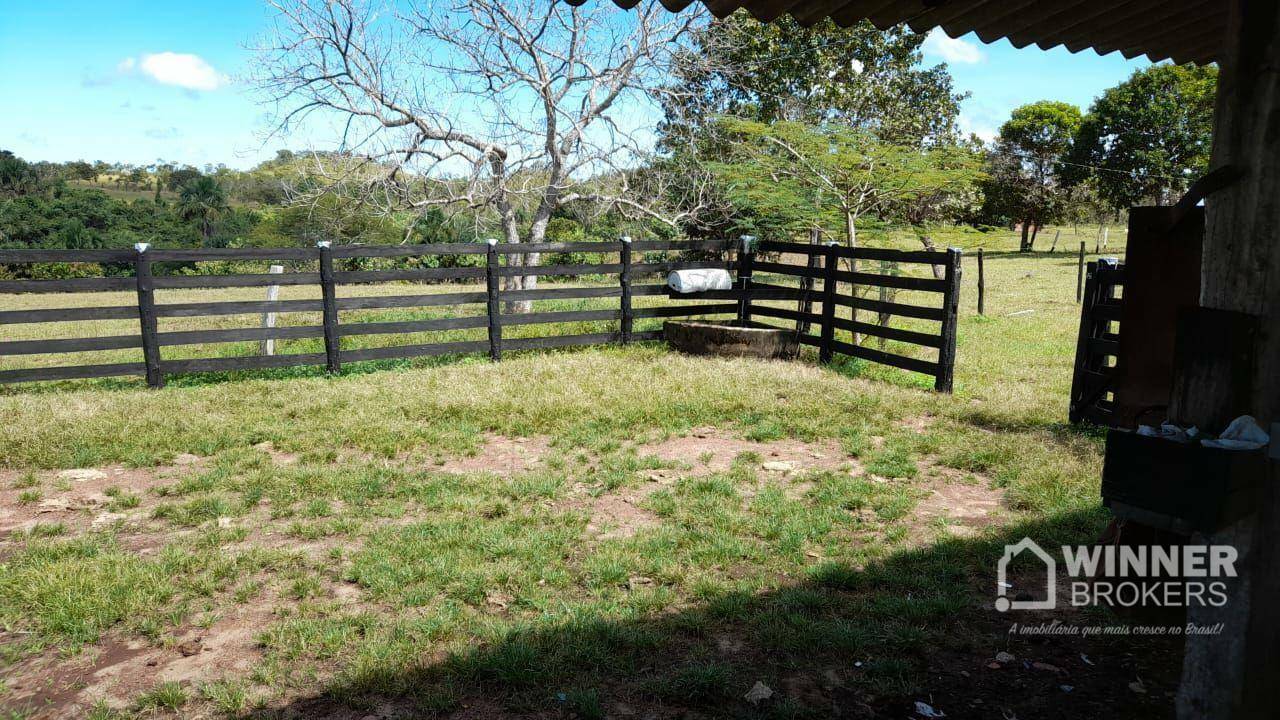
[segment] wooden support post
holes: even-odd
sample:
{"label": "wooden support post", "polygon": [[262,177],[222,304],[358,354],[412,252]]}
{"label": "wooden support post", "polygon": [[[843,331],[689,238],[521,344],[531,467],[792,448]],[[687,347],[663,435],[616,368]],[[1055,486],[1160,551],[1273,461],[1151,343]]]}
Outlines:
{"label": "wooden support post", "polygon": [[738,325],[745,327],[751,323],[751,315],[749,291],[752,283],[752,267],[754,262],[755,236],[743,235],[740,239],[739,253],[738,288],[741,292],[738,302]]}
{"label": "wooden support post", "polygon": [[[274,355],[275,338],[264,338],[260,344],[260,354],[268,356]],[[264,312],[262,316],[262,327],[267,329],[276,327],[277,313],[273,312]],[[278,300],[280,285],[270,285],[267,289],[267,302],[274,302]],[[283,265],[271,265],[268,270],[268,274],[283,274]]]}
{"label": "wooden support post", "polygon": [[499,293],[499,257],[496,249],[497,239],[489,239],[486,257],[487,309],[488,319],[489,351],[491,361],[501,361],[501,313]]}
{"label": "wooden support post", "polygon": [[[1230,408],[1230,415],[1251,414],[1264,429],[1280,420],[1280,276],[1280,243],[1276,243],[1276,228],[1280,226],[1280,171],[1280,135],[1277,131],[1276,108],[1280,106],[1280,89],[1276,71],[1280,64],[1280,3],[1251,0],[1224,0],[1228,18],[1220,47],[1211,167],[1238,166],[1246,172],[1237,182],[1205,199],[1206,227],[1203,249],[1200,305],[1205,308],[1250,314],[1259,318],[1257,345],[1249,356],[1252,378],[1240,372],[1229,387],[1222,387],[1216,374],[1195,373],[1174,389],[1179,407],[1204,406],[1204,414],[1195,413],[1186,418],[1208,433],[1222,430],[1209,424],[1211,400],[1233,397],[1247,387],[1251,403]],[[1238,577],[1225,577],[1224,603],[1188,604],[1186,621],[1203,628],[1222,622],[1220,634],[1187,634],[1184,645],[1182,682],[1177,697],[1178,719],[1275,718],[1280,701],[1280,542],[1280,460],[1276,455],[1277,439],[1272,435],[1270,459],[1253,503],[1257,514],[1192,541],[1198,544],[1232,545],[1240,555],[1235,567]],[[1230,472],[1219,481],[1232,484],[1248,482],[1237,472]]]}
{"label": "wooden support post", "polygon": [[316,244],[319,251],[319,271],[322,291],[323,321],[323,328],[326,356],[326,368],[329,373],[340,373],[340,339],[338,331],[338,314],[336,302],[336,290],[334,280],[331,241],[320,241]]}
{"label": "wooden support post", "polygon": [[1053,241],[1051,247],[1050,253],[1056,252],[1056,247],[1062,230],[1058,227],[1055,231],[1055,236]]}
{"label": "wooden support post", "polygon": [[1084,241],[1081,241],[1079,250],[1076,295],[1076,302],[1079,303],[1083,300],[1083,287],[1085,272],[1085,257],[1086,245]]}
{"label": "wooden support post", "polygon": [[158,342],[158,327],[154,301],[154,286],[151,261],[147,253],[150,247],[149,243],[136,243],[137,256],[135,262],[136,287],[145,370],[146,383],[153,388],[161,388],[164,384],[164,379]]}
{"label": "wooden support post", "polygon": [[631,238],[623,235],[620,239],[620,263],[622,267],[620,274],[621,295],[620,304],[620,320],[621,340],[622,344],[630,344],[633,327],[633,320],[631,278],[632,255]]}
{"label": "wooden support post", "polygon": [[939,350],[939,369],[935,381],[935,390],[948,393],[952,392],[956,354],[956,340],[962,271],[962,251],[957,248],[949,248],[945,275],[946,287],[944,298],[944,315],[941,328],[941,346]]}
{"label": "wooden support post", "polygon": [[977,289],[977,311],[979,315],[984,315],[985,305],[985,280],[984,257],[984,252],[983,248],[979,248],[977,252],[977,266],[978,270]]}
{"label": "wooden support post", "polygon": [[829,363],[833,356],[835,302],[837,286],[836,275],[838,267],[837,243],[832,242],[827,244],[824,260],[824,266],[821,332],[819,350],[819,361],[823,363]]}
{"label": "wooden support post", "polygon": [[[801,297],[798,303],[797,311],[803,316],[797,320],[796,331],[797,335],[809,334],[811,323],[807,316],[811,314],[813,305],[812,300],[813,276],[807,275],[799,278],[799,288],[801,292]],[[807,260],[807,267],[811,272],[819,267],[819,252],[809,252]],[[815,246],[819,244],[821,239],[821,229],[813,228],[810,232],[810,245]]]}

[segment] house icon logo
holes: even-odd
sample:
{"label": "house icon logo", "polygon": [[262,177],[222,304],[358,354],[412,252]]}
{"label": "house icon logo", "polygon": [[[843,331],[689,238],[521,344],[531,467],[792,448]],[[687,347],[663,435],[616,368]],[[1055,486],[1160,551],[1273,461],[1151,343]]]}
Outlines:
{"label": "house icon logo", "polygon": [[[995,602],[995,609],[1000,612],[1006,612],[1010,610],[1052,610],[1056,608],[1056,561],[1052,556],[1031,539],[1025,538],[1013,545],[1006,545],[997,569],[997,598]],[[1006,596],[1010,586],[1007,580],[1007,570],[1010,560],[1028,549],[1042,561],[1046,570],[1046,592],[1044,600],[1012,600]]]}

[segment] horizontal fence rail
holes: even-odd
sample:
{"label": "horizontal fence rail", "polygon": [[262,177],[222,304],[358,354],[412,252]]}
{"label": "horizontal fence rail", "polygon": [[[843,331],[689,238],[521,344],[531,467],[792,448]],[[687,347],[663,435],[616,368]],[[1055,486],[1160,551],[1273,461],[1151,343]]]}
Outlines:
{"label": "horizontal fence rail", "polygon": [[[138,375],[156,387],[162,386],[166,375],[321,364],[336,372],[344,362],[486,352],[498,358],[502,350],[538,349],[653,340],[661,338],[661,331],[632,332],[633,319],[732,314],[737,306],[725,303],[689,304],[631,308],[632,297],[665,297],[666,284],[636,282],[648,276],[689,268],[735,268],[737,263],[723,259],[647,261],[640,252],[700,252],[724,255],[730,244],[723,241],[622,241],[612,242],[552,243],[458,243],[391,246],[329,246],[324,242],[313,248],[271,248],[168,250],[141,245],[132,250],[0,250],[0,265],[43,263],[97,263],[131,275],[59,279],[0,280],[0,294],[137,292],[136,304],[51,309],[0,310],[0,327],[11,324],[138,319],[137,334],[61,339],[0,340],[0,357],[141,349],[144,361],[0,370],[0,383]],[[324,340],[324,352],[179,359],[162,357],[162,348],[236,342],[311,338]],[[264,287],[273,286],[320,286],[320,299],[159,303],[155,296],[157,290]],[[158,319],[297,312],[320,313],[319,325],[172,331],[159,330]],[[384,296],[337,297],[337,288],[389,282],[465,282],[485,284],[492,279],[493,290],[434,293],[416,292]],[[160,274],[157,264],[212,261],[293,261],[299,266],[290,273]],[[490,339],[341,349],[340,338],[405,334],[488,328]],[[487,304],[483,314],[414,320],[342,322],[339,314],[345,311],[461,306]],[[502,338],[501,327],[543,326],[571,322],[607,322],[617,324],[617,331],[536,337]],[[617,308],[504,314],[500,308],[507,302],[604,299],[618,298]],[[505,277],[618,277],[617,285],[503,290],[499,286]],[[457,266],[371,270],[336,268],[339,262],[380,259],[439,258],[459,255]],[[617,253],[619,262],[529,265],[501,262],[533,253]]]}
{"label": "horizontal fence rail", "polygon": [[[962,254],[957,248],[944,251],[907,251],[787,242],[763,241],[756,246],[756,252],[768,255],[799,255],[805,258],[803,266],[778,260],[758,261],[748,255],[744,256],[739,287],[749,289],[739,308],[740,319],[749,320],[755,316],[793,322],[798,342],[819,348],[819,358],[826,362],[837,354],[933,376],[937,391],[951,392],[953,384]],[[936,360],[928,360],[869,347],[855,341],[860,335],[936,351]],[[938,303],[925,305],[893,301],[893,294],[896,290],[927,293],[938,297]],[[892,317],[938,322],[935,333],[889,326]],[[933,278],[894,274],[885,270],[899,264],[931,266]],[[799,279],[800,289],[753,281],[758,273]],[[798,301],[796,310],[752,304],[765,299]],[[872,312],[879,321],[874,323],[858,319],[858,311]],[[879,291],[880,300],[859,296],[858,289]],[[851,334],[855,343],[836,340],[836,329]],[[859,260],[879,266],[879,273],[859,268]],[[850,317],[837,316],[837,308],[846,308]],[[813,302],[821,303],[821,312],[812,312]]]}
{"label": "horizontal fence rail", "polygon": [[[0,266],[39,263],[98,263],[132,275],[51,280],[0,280],[0,294],[135,291],[136,303],[94,307],[0,310],[0,324],[137,319],[137,332],[83,338],[6,340],[0,337],[0,357],[141,349],[143,361],[0,370],[0,383],[137,375],[156,388],[173,374],[320,365],[335,373],[343,363],[485,352],[496,361],[507,351],[660,340],[661,330],[634,330],[636,319],[734,315],[741,324],[769,327],[780,321],[794,327],[798,343],[816,348],[824,363],[838,354],[930,375],[938,391],[952,390],[961,252],[917,252],[784,242],[765,242],[733,248],[726,241],[623,241],[613,242],[553,243],[445,243],[393,246],[327,245],[305,248],[163,250],[141,245],[136,250],[0,250]],[[324,352],[199,358],[163,358],[162,348],[235,342],[322,339]],[[320,298],[157,303],[156,290],[244,288],[273,286],[319,286]],[[175,331],[161,328],[158,320],[266,313],[315,313],[320,324]],[[721,268],[737,273],[733,289],[678,296],[664,283],[643,279],[675,270]],[[289,273],[162,274],[160,263],[290,261]],[[488,338],[343,349],[341,339],[483,329]],[[410,289],[391,295],[339,297],[339,288],[390,282],[462,282],[474,289],[429,293]],[[465,314],[433,318],[343,322],[342,312],[453,306]],[[501,288],[508,277],[616,277],[616,283],[575,287]],[[509,302],[617,299],[614,307],[511,313],[501,311]],[[503,329],[583,322],[610,323],[610,331],[527,337],[504,336]],[[521,258],[531,253],[597,253],[617,256],[617,262],[555,262],[525,266]],[[368,270],[366,261],[409,261],[413,258],[437,260],[440,266]],[[892,272],[899,264],[931,266],[932,276],[920,277]],[[895,352],[885,342],[921,348],[935,360]],[[697,259],[654,259],[642,253],[701,253]],[[668,297],[673,304],[633,307],[634,298]],[[939,297],[939,301],[897,301],[896,292]],[[892,317],[916,324],[909,329],[889,326]],[[859,336],[878,339],[879,350],[857,342]],[[764,277],[796,280],[796,286],[762,281]],[[772,301],[796,302],[795,308],[766,304]],[[936,330],[920,330],[921,323],[937,323]],[[853,342],[837,339],[836,331],[849,334]],[[865,297],[867,290],[879,291],[878,298]],[[785,261],[800,255],[803,265]]]}

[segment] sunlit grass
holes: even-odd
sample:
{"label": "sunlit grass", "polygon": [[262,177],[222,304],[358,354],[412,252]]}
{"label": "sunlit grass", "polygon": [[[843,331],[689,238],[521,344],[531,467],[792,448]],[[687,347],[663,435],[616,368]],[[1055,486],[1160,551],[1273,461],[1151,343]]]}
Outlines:
{"label": "sunlit grass", "polygon": [[[954,469],[1005,493],[1011,533],[1025,523],[1064,537],[1091,537],[1098,525],[1099,438],[1064,424],[1077,319],[1071,254],[1011,254],[1012,233],[952,232],[933,240],[966,247],[955,395],[935,394],[930,378],[860,362],[767,362],[686,357],[649,345],[513,354],[502,362],[452,358],[348,368],[335,378],[313,369],[176,378],[161,392],[130,380],[15,386],[0,389],[0,467],[18,472],[9,490],[28,507],[63,492],[46,470],[119,464],[146,468],[189,452],[207,459],[157,489],[109,488],[107,506],[161,538],[149,553],[130,549],[128,527],[41,524],[11,537],[0,572],[0,622],[30,641],[8,649],[7,664],[53,651],[70,657],[116,639],[165,646],[184,628],[207,625],[236,608],[267,608],[254,668],[235,677],[207,676],[188,686],[157,683],[111,713],[214,712],[230,715],[320,692],[356,706],[378,693],[404,695],[425,711],[456,709],[475,688],[486,688],[503,707],[593,715],[612,706],[618,677],[635,677],[635,696],[713,713],[739,700],[760,674],[780,671],[750,664],[762,657],[802,665],[814,658],[866,659],[857,683],[868,692],[906,692],[921,683],[919,658],[931,648],[957,642],[958,628],[976,609],[972,587],[998,556],[999,536],[987,533],[962,544],[913,523],[912,509],[926,495],[931,465]],[[675,464],[644,456],[643,444],[712,426],[749,440],[832,441],[845,466],[779,478],[761,470],[765,456],[744,452],[725,471],[690,473],[711,459],[697,452]],[[476,453],[491,433],[517,438],[547,437],[550,447],[539,467],[523,472],[445,472],[439,462]],[[601,537],[589,532],[591,499],[621,493],[652,520],[629,536]],[[976,271],[969,249],[987,247],[987,316],[974,314]],[[128,333],[129,321],[100,328],[12,326],[21,332]],[[258,291],[191,291],[161,300],[253,299]],[[232,318],[177,320],[165,330],[234,326]],[[378,320],[445,316],[449,308],[355,316]],[[731,634],[751,649],[740,657],[717,655],[716,643]],[[449,292],[459,287],[362,287],[361,293]],[[129,304],[127,293],[111,297],[67,296],[75,304]],[[51,299],[4,296],[3,308],[34,307]],[[655,468],[670,471],[672,482],[649,488]],[[308,297],[309,289],[284,287],[282,298]],[[283,343],[286,351],[314,351],[314,345]],[[550,305],[556,309],[591,307],[577,301]],[[593,324],[554,332],[595,332]]]}

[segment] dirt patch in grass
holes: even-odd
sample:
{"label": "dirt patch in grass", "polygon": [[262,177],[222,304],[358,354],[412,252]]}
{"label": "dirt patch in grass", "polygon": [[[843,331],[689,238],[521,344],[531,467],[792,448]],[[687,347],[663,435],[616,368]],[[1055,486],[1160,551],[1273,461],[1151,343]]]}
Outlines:
{"label": "dirt patch in grass", "polygon": [[254,445],[253,448],[269,455],[274,465],[281,466],[286,466],[296,464],[299,459],[299,454],[282,451],[276,448],[273,442],[269,441],[265,441]]}
{"label": "dirt patch in grass", "polygon": [[445,459],[437,468],[442,471],[462,474],[483,472],[504,476],[514,475],[534,469],[539,466],[548,453],[550,445],[550,439],[544,436],[524,437],[511,437],[487,432],[478,449],[473,454]]}
{"label": "dirt patch in grass", "polygon": [[946,521],[946,532],[963,537],[969,537],[986,527],[999,524],[1007,517],[1004,490],[992,486],[991,480],[984,476],[965,473],[927,462],[922,473],[926,479],[919,486],[928,491],[929,495],[918,502],[911,514],[913,524],[920,528],[928,527],[941,519]]}
{"label": "dirt patch in grass", "polygon": [[69,531],[104,529],[121,522],[128,524],[147,518],[158,499],[153,490],[172,483],[184,476],[198,471],[203,461],[195,456],[179,456],[172,465],[143,468],[115,466],[22,473],[14,471],[0,471],[0,542],[11,533],[28,531],[39,525],[61,524]]}
{"label": "dirt patch in grass", "polygon": [[810,443],[796,440],[754,441],[734,437],[720,428],[704,427],[693,430],[689,435],[635,447],[638,456],[656,458],[668,467],[640,470],[641,484],[621,487],[615,491],[598,493],[592,488],[579,484],[571,492],[568,501],[560,505],[561,509],[585,512],[589,518],[587,532],[598,539],[628,538],[645,529],[659,525],[661,521],[657,515],[643,507],[644,500],[658,490],[672,486],[682,478],[699,477],[727,471],[745,454],[750,454],[758,482],[753,486],[740,489],[746,502],[771,483],[781,485],[788,498],[800,499],[813,487],[813,483],[803,479],[805,473],[818,470],[858,471],[858,463],[845,455],[838,442],[833,440]]}
{"label": "dirt patch in grass", "polygon": [[654,456],[666,463],[674,463],[689,466],[681,475],[701,476],[728,470],[742,453],[753,453],[762,459],[762,470],[779,474],[788,474],[812,470],[831,470],[856,468],[858,463],[846,456],[838,441],[831,439],[811,443],[790,439],[766,441],[755,441],[738,438],[719,428],[703,427],[692,430],[687,436],[670,438],[665,441],[638,446],[637,450],[641,456]]}
{"label": "dirt patch in grass", "polygon": [[[18,711],[22,710],[35,712],[31,717],[48,718],[84,717],[96,699],[89,699],[87,688],[99,678],[113,675],[119,667],[129,664],[148,653],[149,646],[141,640],[134,639],[129,641],[114,640],[101,642],[97,648],[87,650],[77,658],[68,659],[56,650],[50,650],[10,667],[6,673],[6,681],[12,694],[6,698],[6,706]],[[121,700],[117,700],[116,705],[126,704]]]}
{"label": "dirt patch in grass", "polygon": [[95,703],[104,702],[114,708],[126,708],[141,694],[164,682],[177,682],[190,689],[215,679],[243,677],[262,661],[263,651],[256,638],[276,620],[273,599],[257,598],[248,604],[227,606],[209,627],[186,627],[159,645],[136,638],[105,637],[72,661],[53,649],[19,663],[6,674],[13,693],[7,701],[12,707],[38,710],[37,718],[83,717]]}
{"label": "dirt patch in grass", "polygon": [[919,434],[925,434],[933,425],[935,417],[927,414],[901,419],[895,423],[897,427]]}
{"label": "dirt patch in grass", "polygon": [[646,528],[657,526],[661,521],[659,517],[640,506],[645,498],[661,486],[655,484],[647,485],[621,493],[610,493],[591,498],[583,503],[583,509],[587,512],[590,519],[587,528],[588,532],[602,539],[627,538]]}

